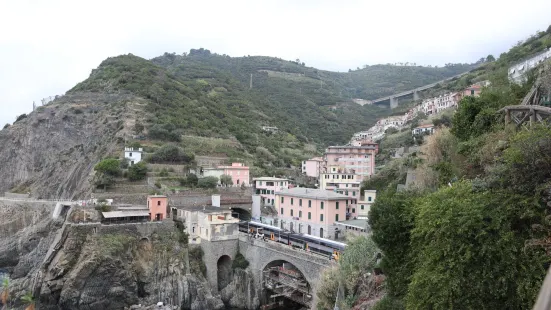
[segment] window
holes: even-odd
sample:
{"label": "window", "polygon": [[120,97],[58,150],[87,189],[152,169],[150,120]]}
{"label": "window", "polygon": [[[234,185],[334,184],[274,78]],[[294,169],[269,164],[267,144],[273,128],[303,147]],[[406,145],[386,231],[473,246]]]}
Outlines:
{"label": "window", "polygon": [[281,203],[284,203],[284,197],[281,197]]}
{"label": "window", "polygon": [[308,200],[308,208],[311,208],[311,200]]}
{"label": "window", "polygon": [[361,207],[361,210],[364,210],[364,205],[359,206]]}
{"label": "window", "polygon": [[336,202],[336,208],[338,211],[339,207],[339,202]]}
{"label": "window", "polygon": [[129,153],[129,157],[132,157],[132,153]]}
{"label": "window", "polygon": [[281,215],[284,215],[284,210],[282,207],[280,213],[281,211]]}
{"label": "window", "polygon": [[339,179],[339,175],[336,175],[335,178],[338,179]]}
{"label": "window", "polygon": [[262,181],[259,181],[259,186],[262,186]]}
{"label": "window", "polygon": [[293,216],[293,209],[290,210],[290,215]]}
{"label": "window", "polygon": [[157,205],[160,206],[161,205],[161,201],[157,201]]}
{"label": "window", "polygon": [[290,203],[292,206],[294,201],[292,197],[291,199],[291,203]]}
{"label": "window", "polygon": [[335,221],[338,221],[339,220],[339,216],[337,213],[335,216]]}
{"label": "window", "polygon": [[320,222],[323,222],[324,217],[323,214],[320,214]]}
{"label": "window", "polygon": [[371,202],[372,201],[372,197],[370,197],[372,196],[368,197],[368,201]]}
{"label": "window", "polygon": [[350,193],[347,191],[346,190],[345,195],[348,195]]}
{"label": "window", "polygon": [[351,193],[353,194],[351,195],[356,196],[356,192],[355,191]]}
{"label": "window", "polygon": [[302,206],[302,199],[299,199],[299,206]]}
{"label": "window", "polygon": [[283,186],[283,182],[280,182],[280,186]]}
{"label": "window", "polygon": [[299,211],[299,218],[302,218],[302,211]]}
{"label": "window", "polygon": [[471,90],[471,95],[474,95],[475,94],[475,90],[473,90],[475,89]]}
{"label": "window", "polygon": [[350,184],[346,184],[347,189],[348,187],[348,185]]}
{"label": "window", "polygon": [[321,207],[320,207],[322,211],[324,208],[324,202],[321,202]]}
{"label": "window", "polygon": [[308,220],[312,219],[311,218],[311,212],[308,212]]}
{"label": "window", "polygon": [[352,213],[355,213],[356,212],[354,207],[353,209],[352,207]]}

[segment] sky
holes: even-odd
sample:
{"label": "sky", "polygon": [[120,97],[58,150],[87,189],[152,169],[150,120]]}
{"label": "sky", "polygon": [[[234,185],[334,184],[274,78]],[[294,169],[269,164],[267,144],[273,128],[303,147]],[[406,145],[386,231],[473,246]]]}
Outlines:
{"label": "sky", "polygon": [[206,48],[213,52],[232,56],[257,55],[272,56],[290,60],[300,59],[307,65],[327,70],[340,71],[380,63],[413,62],[424,65],[442,65],[446,63],[470,63],[490,54],[497,56],[519,41],[540,30],[545,31],[550,24],[551,0],[527,0],[511,5],[502,0],[415,0],[354,1],[350,0],[215,0],[205,1],[131,0],[79,0],[0,0],[0,125],[14,122],[17,115],[32,112],[32,103],[48,96],[61,95],[87,77],[105,58],[129,53],[149,59],[167,52],[184,53],[193,48]]}

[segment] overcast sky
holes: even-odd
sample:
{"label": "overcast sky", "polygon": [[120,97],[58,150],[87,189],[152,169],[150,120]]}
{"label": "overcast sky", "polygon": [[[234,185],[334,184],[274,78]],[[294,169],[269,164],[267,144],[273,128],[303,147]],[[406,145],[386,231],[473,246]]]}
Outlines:
{"label": "overcast sky", "polygon": [[502,0],[380,0],[349,1],[345,0],[280,0],[276,1],[250,0],[171,1],[111,0],[78,1],[72,0],[0,0],[0,124],[12,123],[18,115],[32,111],[32,102],[51,95],[62,94],[83,79],[107,57],[130,53],[146,58],[151,58],[167,52],[181,53],[190,49],[203,47],[217,53],[233,56],[254,55],[274,56],[289,60],[299,58],[308,65],[328,70],[345,71],[368,64],[406,62],[428,65],[440,65],[450,62],[472,62],[491,53],[497,56],[514,44],[539,30],[545,31],[551,22],[551,0],[527,0],[511,5]]}

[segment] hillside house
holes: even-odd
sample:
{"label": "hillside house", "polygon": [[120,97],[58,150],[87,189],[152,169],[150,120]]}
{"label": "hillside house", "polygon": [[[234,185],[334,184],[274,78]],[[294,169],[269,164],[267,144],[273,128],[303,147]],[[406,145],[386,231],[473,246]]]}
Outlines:
{"label": "hillside house", "polygon": [[126,147],[124,151],[124,158],[125,158],[129,161],[129,165],[133,165],[138,163],[142,161],[142,156],[143,150],[142,148],[138,148]]}
{"label": "hillside house", "polygon": [[302,162],[302,170],[301,168],[302,173],[310,177],[315,177],[315,178],[319,177],[320,171],[322,166],[323,160],[321,157],[316,157],[309,159]]}
{"label": "hillside house", "polygon": [[417,127],[412,130],[412,135],[428,134],[432,134],[434,131],[434,125],[430,124],[426,124],[428,125],[422,125]]}
{"label": "hillside house", "polygon": [[227,209],[221,209],[220,207],[208,206],[201,206],[197,207],[192,207],[178,208],[175,210],[177,219],[185,223],[185,232],[189,234],[189,244],[200,244],[202,240],[208,241],[229,240],[238,238],[239,232],[239,226],[238,228],[239,219],[232,216],[232,211]]}
{"label": "hillside house", "polygon": [[260,195],[262,204],[273,206],[275,205],[275,192],[282,191],[280,190],[288,189],[289,185],[289,180],[287,179],[271,177],[262,177],[253,179],[255,191],[255,195]]}
{"label": "hillside house", "polygon": [[161,221],[166,219],[168,210],[168,200],[167,196],[159,195],[152,195],[147,197],[147,206],[149,210],[150,218],[151,221]]}
{"label": "hillside house", "polygon": [[244,165],[243,163],[232,163],[231,166],[219,166],[218,169],[222,169],[224,175],[228,175],[232,178],[233,186],[249,186],[250,182],[249,175],[249,167]]}

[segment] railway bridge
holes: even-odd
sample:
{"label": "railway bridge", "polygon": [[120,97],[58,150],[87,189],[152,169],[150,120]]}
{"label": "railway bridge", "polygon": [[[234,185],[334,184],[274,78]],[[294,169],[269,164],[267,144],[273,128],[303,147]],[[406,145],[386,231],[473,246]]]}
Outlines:
{"label": "railway bridge", "polygon": [[231,264],[239,251],[249,262],[249,269],[253,272],[255,287],[259,296],[264,299],[263,304],[279,297],[285,298],[308,307],[312,306],[315,296],[315,289],[323,270],[334,264],[329,258],[315,253],[293,248],[284,244],[252,238],[247,234],[240,234],[237,240],[225,240],[206,242],[201,243],[204,253],[204,261],[207,267],[207,278],[213,290],[222,290],[231,280]]}

